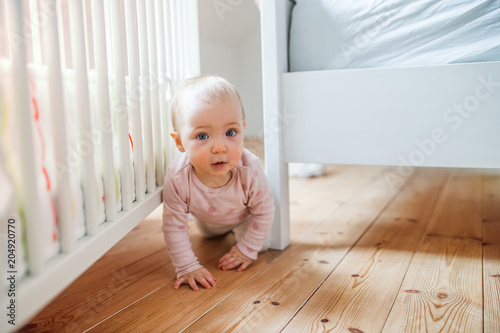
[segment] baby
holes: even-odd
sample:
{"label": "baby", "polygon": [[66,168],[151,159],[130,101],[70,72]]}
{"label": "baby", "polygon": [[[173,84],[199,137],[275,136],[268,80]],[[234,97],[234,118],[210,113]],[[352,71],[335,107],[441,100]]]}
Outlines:
{"label": "baby", "polygon": [[257,257],[258,252],[269,248],[268,236],[274,216],[274,203],[270,188],[258,158],[243,147],[244,130],[246,125],[244,111],[239,95],[234,86],[224,79],[216,76],[200,76],[184,81],[178,88],[172,101],[172,119],[174,130],[171,134],[179,151],[182,153],[169,164],[163,190],[163,230],[167,250],[176,269],[177,279],[173,287],[177,289],[183,284],[189,284],[193,290],[199,290],[197,283],[208,289],[216,285],[216,278],[200,264],[192,249],[188,233],[188,215],[194,216],[199,230],[207,238],[234,232],[237,243],[219,261],[218,268],[224,270],[237,269],[241,271],[247,268]]}

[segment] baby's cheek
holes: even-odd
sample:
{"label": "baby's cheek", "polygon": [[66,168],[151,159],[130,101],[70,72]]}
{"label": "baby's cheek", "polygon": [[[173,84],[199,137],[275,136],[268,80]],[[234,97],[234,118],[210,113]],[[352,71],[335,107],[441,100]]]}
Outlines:
{"label": "baby's cheek", "polygon": [[193,147],[190,153],[189,158],[191,163],[196,166],[204,166],[209,160],[209,155],[207,151],[201,147],[195,146],[197,147]]}

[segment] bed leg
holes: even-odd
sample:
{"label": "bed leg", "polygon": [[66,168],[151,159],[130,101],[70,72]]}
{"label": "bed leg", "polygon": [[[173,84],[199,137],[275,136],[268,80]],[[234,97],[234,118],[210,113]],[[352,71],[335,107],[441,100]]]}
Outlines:
{"label": "bed leg", "polygon": [[281,75],[288,71],[287,40],[290,13],[292,6],[290,1],[280,0],[261,1],[261,38],[264,121],[265,160],[267,176],[271,186],[276,208],[274,221],[271,233],[271,248],[282,250],[290,244],[289,205],[288,180],[288,165],[282,160],[282,130],[285,125],[282,121],[283,117],[281,95]]}
{"label": "bed leg", "polygon": [[[288,173],[288,164],[281,161],[275,156],[279,156],[279,152],[276,154],[270,152],[270,148],[266,143],[266,173],[270,183],[275,203],[275,213],[274,220],[270,235],[271,239],[270,248],[275,249],[282,250],[290,244],[289,202]],[[274,155],[274,159],[271,155]]]}

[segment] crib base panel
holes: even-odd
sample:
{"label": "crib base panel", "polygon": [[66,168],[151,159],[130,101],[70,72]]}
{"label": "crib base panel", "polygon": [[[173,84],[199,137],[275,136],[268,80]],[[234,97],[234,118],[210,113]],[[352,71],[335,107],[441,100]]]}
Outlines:
{"label": "crib base panel", "polygon": [[[156,208],[161,204],[162,187],[158,187],[155,192],[146,194],[144,201],[133,203],[130,211],[120,211],[115,222],[106,222],[99,226],[98,233],[93,236],[86,236],[79,240],[74,251],[68,254],[62,253],[49,262],[45,271],[39,275],[27,277],[19,283],[18,312],[17,324],[21,325],[28,320],[51,300],[104,254]],[[11,328],[5,328],[0,331],[6,331]]]}

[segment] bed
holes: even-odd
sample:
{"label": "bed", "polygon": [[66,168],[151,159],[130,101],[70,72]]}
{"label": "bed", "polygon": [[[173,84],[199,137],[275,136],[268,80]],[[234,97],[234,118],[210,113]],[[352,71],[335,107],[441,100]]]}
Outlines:
{"label": "bed", "polygon": [[312,163],[387,165],[397,166],[396,171],[387,176],[388,187],[404,181],[415,167],[435,166],[440,167],[500,168],[500,1],[464,1],[452,4],[441,1],[416,0],[408,3],[403,1],[337,2],[325,0],[262,1],[261,20],[265,151],[266,169],[277,205],[275,220],[272,231],[271,247],[283,250],[290,242],[288,188],[288,162]]}

